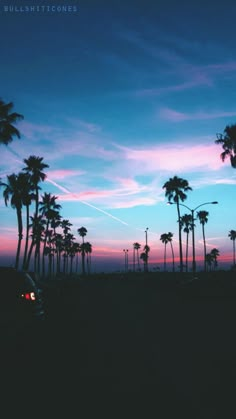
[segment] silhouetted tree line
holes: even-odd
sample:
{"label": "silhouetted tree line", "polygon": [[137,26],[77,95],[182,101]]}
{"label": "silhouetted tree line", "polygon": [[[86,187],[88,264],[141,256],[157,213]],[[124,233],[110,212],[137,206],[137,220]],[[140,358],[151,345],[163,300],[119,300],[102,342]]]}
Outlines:
{"label": "silhouetted tree line", "polygon": [[[52,276],[53,275],[72,273],[75,260],[75,272],[78,272],[78,255],[81,254],[82,274],[91,273],[91,260],[92,244],[83,240],[88,230],[84,227],[77,228],[77,232],[82,239],[82,243],[77,243],[71,231],[72,224],[60,214],[61,206],[57,202],[58,197],[49,193],[40,194],[41,188],[40,184],[45,181],[46,177],[44,170],[50,167],[43,161],[43,157],[31,155],[23,161],[25,165],[20,173],[8,175],[5,182],[0,179],[0,186],[4,187],[3,196],[7,207],[8,203],[16,212],[18,229],[18,238],[15,262],[15,269],[28,270],[33,260],[34,271],[39,274]],[[193,213],[181,215],[180,207],[187,198],[187,193],[192,190],[187,180],[174,176],[164,183],[163,188],[169,203],[176,204],[178,219],[179,251],[180,271],[183,272],[184,268],[188,273],[188,256],[189,234],[195,228]],[[13,102],[6,103],[0,98],[0,143],[7,146],[16,137],[20,139],[21,135],[15,124],[25,118],[23,115],[13,111],[14,106]],[[216,134],[217,138],[214,142],[222,146],[223,151],[220,155],[223,162],[229,157],[232,168],[236,168],[236,124],[226,126],[222,134]],[[216,269],[217,265],[217,259],[220,254],[219,249],[213,248],[210,253],[206,253],[205,225],[208,221],[209,211],[199,211],[196,216],[202,227],[204,254],[204,271]],[[150,249],[147,242],[139,256],[140,244],[136,241],[133,245],[133,270],[140,269],[140,258],[143,262],[143,270],[148,272],[148,261]],[[160,239],[164,245],[164,272],[166,268],[167,244],[170,243],[172,255],[172,270],[175,270],[174,252],[172,243],[173,233],[169,232],[161,234]],[[236,230],[230,230],[228,236],[233,243],[233,267],[235,267],[235,250]],[[186,233],[186,243],[185,264],[182,247],[182,232]],[[25,236],[24,250],[22,248],[23,232]],[[23,208],[25,208],[25,220],[23,223]],[[34,213],[30,213],[34,202]],[[22,249],[22,267],[20,264]]]}

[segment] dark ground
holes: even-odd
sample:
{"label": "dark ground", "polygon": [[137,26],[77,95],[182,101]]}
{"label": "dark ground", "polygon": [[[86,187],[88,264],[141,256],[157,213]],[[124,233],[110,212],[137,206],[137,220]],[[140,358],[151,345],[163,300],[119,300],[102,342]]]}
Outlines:
{"label": "dark ground", "polygon": [[59,293],[52,287],[46,290],[47,319],[38,332],[23,331],[19,339],[11,337],[3,352],[2,379],[4,386],[4,396],[17,395],[21,399],[26,395],[37,404],[37,411],[43,408],[49,415],[86,418],[103,417],[140,417],[171,418],[177,417],[194,419],[207,418],[236,418],[235,398],[236,382],[236,339],[235,332],[236,310],[236,293],[233,287],[215,287],[213,292],[211,287],[194,289],[192,285],[181,288],[152,280],[95,280],[87,279],[63,284]]}

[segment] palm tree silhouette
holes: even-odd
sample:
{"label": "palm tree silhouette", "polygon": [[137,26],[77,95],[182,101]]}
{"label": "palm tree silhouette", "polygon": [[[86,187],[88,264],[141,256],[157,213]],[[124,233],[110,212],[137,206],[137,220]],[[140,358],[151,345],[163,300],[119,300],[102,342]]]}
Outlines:
{"label": "palm tree silhouette", "polygon": [[197,218],[199,219],[200,223],[202,226],[203,243],[204,245],[204,269],[206,272],[206,248],[205,231],[205,225],[208,221],[208,218],[209,212],[207,211],[202,210],[202,211],[197,212]]}
{"label": "palm tree silhouette", "polygon": [[86,255],[87,271],[88,274],[90,274],[91,268],[91,258],[92,248],[92,244],[90,242],[86,242],[81,246],[84,246],[84,250]]}
{"label": "palm tree silhouette", "polygon": [[145,271],[148,272],[148,261],[150,249],[150,246],[146,244],[143,249],[144,250],[146,254],[145,263]]}
{"label": "palm tree silhouette", "polygon": [[16,210],[17,217],[18,231],[18,241],[16,255],[15,264],[15,268],[18,269],[19,265],[19,261],[22,241],[23,237],[23,223],[22,216],[23,196],[25,192],[25,173],[21,172],[17,175],[14,173],[7,176],[7,183],[0,182],[0,186],[6,186],[3,192],[3,196],[5,201],[5,205],[7,206],[9,201],[12,208]]}
{"label": "palm tree silhouette", "polygon": [[236,234],[236,230],[230,230],[228,236],[233,243],[233,265],[234,267],[236,263],[235,258],[235,246]]}
{"label": "palm tree silhouette", "polygon": [[164,245],[164,273],[166,270],[166,248],[167,244],[169,241],[168,235],[167,233],[163,233],[162,235],[161,233],[160,239]]}
{"label": "palm tree silhouette", "polygon": [[36,217],[38,216],[39,200],[39,191],[41,188],[40,189],[39,184],[42,180],[42,183],[46,178],[46,174],[42,171],[50,166],[46,165],[48,164],[43,163],[43,157],[39,157],[32,155],[25,159],[23,160],[26,165],[27,166],[23,168],[23,172],[24,171],[30,175],[32,184],[34,188],[35,192],[35,213]]}
{"label": "palm tree silhouette", "polygon": [[148,256],[146,252],[142,252],[140,255],[140,259],[143,261],[144,267],[144,273],[146,270],[147,260]]}
{"label": "palm tree silhouette", "polygon": [[172,240],[173,238],[173,234],[172,232],[168,232],[167,234],[168,238],[168,242],[170,243],[172,255],[172,269],[173,273],[175,271],[175,267],[174,252]]}
{"label": "palm tree silhouette", "polygon": [[134,248],[136,251],[136,258],[138,266],[138,271],[140,271],[140,264],[139,251],[140,247],[141,249],[141,244],[137,242],[133,243]]}
{"label": "palm tree silhouette", "polygon": [[214,268],[215,270],[218,264],[217,259],[220,254],[219,250],[217,248],[213,248],[210,253],[212,257],[212,259],[214,266]]}
{"label": "palm tree silhouette", "polygon": [[25,246],[24,253],[23,262],[22,266],[25,271],[27,267],[28,242],[29,243],[30,222],[30,209],[31,201],[35,199],[35,195],[33,192],[33,187],[31,183],[29,174],[27,173],[23,173],[22,180],[23,184],[22,185],[23,188],[22,193],[22,202],[23,204],[26,208],[26,225]]}
{"label": "palm tree silhouette", "polygon": [[56,217],[58,216],[58,210],[60,210],[62,205],[55,203],[58,198],[57,196],[45,192],[43,196],[42,197],[42,201],[39,202],[39,211],[46,219],[46,227],[45,231],[43,249],[42,270],[43,275],[45,275],[45,250],[48,238],[48,232],[50,225],[51,221]]}
{"label": "palm tree silhouette", "polygon": [[82,273],[84,276],[85,272],[85,254],[84,241],[84,237],[85,237],[87,233],[87,229],[86,228],[82,226],[83,227],[78,228],[77,231],[80,237],[81,235],[82,239],[81,253],[82,257]]}
{"label": "palm tree silhouette", "polygon": [[31,233],[31,238],[32,238],[29,251],[27,257],[26,268],[24,269],[28,270],[29,268],[32,252],[34,247],[35,247],[34,258],[34,271],[40,274],[40,246],[43,239],[44,231],[45,233],[45,228],[46,220],[40,215],[36,217],[35,213],[34,216],[30,216],[31,224],[30,223]]}
{"label": "palm tree silhouette", "polygon": [[212,253],[207,253],[205,257],[206,265],[207,266],[209,271],[213,270],[212,269],[213,257]]}
{"label": "palm tree silhouette", "polygon": [[233,125],[227,125],[224,130],[224,134],[217,134],[217,141],[216,139],[214,143],[222,145],[223,150],[224,150],[220,155],[222,161],[224,162],[226,158],[230,159],[231,166],[236,169],[236,124],[231,124]]}
{"label": "palm tree silhouette", "polygon": [[160,239],[165,246],[164,251],[164,271],[166,271],[166,258],[167,248],[167,244],[170,243],[172,255],[172,271],[174,272],[175,269],[174,264],[174,253],[172,241],[173,235],[173,233],[169,232],[167,233],[163,233],[160,237]]}
{"label": "palm tree silhouette", "polygon": [[180,270],[182,273],[183,269],[183,263],[182,242],[181,232],[180,213],[180,201],[182,202],[186,200],[187,196],[186,192],[191,191],[192,189],[189,185],[188,181],[184,179],[174,176],[175,177],[169,179],[163,186],[163,189],[165,189],[165,195],[168,199],[171,202],[173,198],[174,203],[176,203],[178,216],[179,232],[179,244],[180,266]]}
{"label": "palm tree silhouette", "polygon": [[186,263],[185,261],[186,268],[186,272],[188,272],[188,254],[189,236],[190,230],[191,232],[193,227],[192,224],[192,215],[190,214],[184,214],[180,219],[181,227],[186,234]]}
{"label": "palm tree silhouette", "polygon": [[21,135],[19,131],[13,124],[14,124],[18,121],[24,119],[24,116],[15,112],[12,112],[14,106],[13,102],[5,103],[1,98],[0,100],[0,144],[4,144],[7,145],[11,142],[12,142],[14,137],[16,137],[20,139]]}

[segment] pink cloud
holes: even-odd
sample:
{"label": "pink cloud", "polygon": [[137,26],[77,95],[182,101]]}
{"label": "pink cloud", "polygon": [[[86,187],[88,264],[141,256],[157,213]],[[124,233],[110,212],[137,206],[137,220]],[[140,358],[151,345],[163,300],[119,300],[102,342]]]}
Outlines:
{"label": "pink cloud", "polygon": [[137,149],[123,148],[126,160],[134,161],[136,165],[142,168],[142,173],[152,172],[157,170],[162,171],[180,172],[184,171],[193,171],[201,169],[212,170],[216,170],[222,167],[222,162],[219,156],[219,146],[215,144],[209,145],[203,145],[189,146],[186,144],[173,145],[167,146],[151,147],[147,149]]}

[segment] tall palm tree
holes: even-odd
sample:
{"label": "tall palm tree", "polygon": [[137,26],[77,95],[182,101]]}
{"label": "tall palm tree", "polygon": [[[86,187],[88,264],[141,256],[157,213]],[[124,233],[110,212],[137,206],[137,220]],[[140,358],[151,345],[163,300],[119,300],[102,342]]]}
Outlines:
{"label": "tall palm tree", "polygon": [[221,158],[223,162],[224,162],[226,158],[230,159],[231,166],[236,169],[236,124],[231,124],[233,125],[227,125],[224,130],[223,134],[217,134],[217,141],[216,139],[214,143],[222,145],[223,150],[224,150],[220,155]]}
{"label": "tall palm tree", "polygon": [[22,203],[26,208],[26,224],[25,245],[23,261],[23,262],[22,266],[25,271],[27,267],[27,262],[28,246],[29,242],[30,222],[30,206],[32,202],[35,198],[35,194],[33,192],[33,187],[31,183],[29,174],[27,173],[22,173],[22,188],[23,186],[22,195]]}
{"label": "tall palm tree", "polygon": [[6,186],[3,192],[3,196],[5,201],[5,205],[7,206],[9,201],[12,208],[16,210],[17,217],[18,231],[18,241],[16,255],[15,264],[15,268],[18,269],[19,265],[20,253],[21,249],[21,245],[23,237],[23,224],[22,215],[23,197],[25,185],[25,174],[21,172],[18,174],[12,174],[7,176],[7,183],[0,182],[0,186]]}
{"label": "tall palm tree", "polygon": [[46,178],[46,174],[42,171],[50,166],[46,165],[43,161],[43,157],[39,157],[32,155],[25,159],[23,160],[26,165],[27,166],[23,168],[23,172],[24,171],[30,175],[32,184],[34,188],[35,192],[35,213],[36,217],[38,216],[39,202],[39,192],[40,188],[39,184],[42,180],[42,183]]}
{"label": "tall palm tree", "polygon": [[138,270],[140,271],[140,264],[139,251],[140,247],[141,249],[141,244],[137,242],[136,241],[133,245],[135,250],[136,250],[136,258],[138,266]]}
{"label": "tall palm tree", "polygon": [[86,228],[82,226],[83,227],[78,228],[77,231],[80,237],[82,237],[82,242],[83,246],[81,246],[81,247],[82,253],[81,251],[82,259],[82,273],[84,276],[85,272],[85,254],[84,241],[84,237],[85,237],[87,233],[87,229]]}
{"label": "tall palm tree", "polygon": [[230,230],[228,236],[233,243],[233,265],[234,267],[236,263],[235,254],[235,246],[236,234],[236,230]]}
{"label": "tall palm tree", "polygon": [[187,196],[186,192],[191,191],[192,189],[189,185],[188,181],[184,179],[174,176],[175,177],[169,179],[163,186],[163,189],[165,189],[165,195],[168,199],[171,202],[173,198],[174,203],[176,203],[178,216],[179,232],[179,246],[180,266],[180,270],[182,273],[183,269],[183,260],[182,245],[181,228],[180,217],[181,219],[180,212],[180,201],[182,202],[186,200]]}
{"label": "tall palm tree", "polygon": [[20,139],[21,135],[19,131],[13,124],[14,124],[18,121],[24,119],[24,116],[15,112],[12,112],[14,106],[13,102],[5,103],[1,98],[0,100],[0,144],[4,144],[7,145],[11,142],[13,141],[14,137],[16,137]]}
{"label": "tall palm tree", "polygon": [[207,211],[202,210],[202,211],[197,212],[197,218],[199,219],[200,223],[202,226],[203,243],[204,245],[204,269],[206,272],[206,247],[205,230],[205,225],[208,221],[208,218],[209,212]]}
{"label": "tall palm tree", "polygon": [[185,215],[181,216],[180,223],[181,223],[181,227],[186,234],[186,256],[185,260],[186,272],[188,272],[188,256],[189,238],[189,234],[193,227],[192,224],[192,215],[190,214],[183,214]]}

